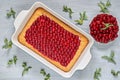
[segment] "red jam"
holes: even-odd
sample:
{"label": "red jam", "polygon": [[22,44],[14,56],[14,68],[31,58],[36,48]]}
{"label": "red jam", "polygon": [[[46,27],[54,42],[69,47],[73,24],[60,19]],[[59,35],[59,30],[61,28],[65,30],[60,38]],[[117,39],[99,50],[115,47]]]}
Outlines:
{"label": "red jam", "polygon": [[48,17],[44,15],[42,15],[37,18],[26,32],[25,36],[26,42],[33,46],[36,49],[45,56],[47,56],[49,58],[58,62],[63,66],[67,66],[73,58],[80,45],[80,41],[79,36],[73,34],[66,30],[57,23],[56,22],[52,20]]}

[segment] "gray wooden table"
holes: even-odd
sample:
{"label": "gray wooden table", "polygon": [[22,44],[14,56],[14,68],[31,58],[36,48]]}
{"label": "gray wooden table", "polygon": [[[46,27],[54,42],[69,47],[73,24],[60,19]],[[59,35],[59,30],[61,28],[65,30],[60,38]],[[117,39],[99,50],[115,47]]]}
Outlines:
{"label": "gray wooden table", "polygon": [[[72,23],[75,23],[74,20],[79,18],[79,12],[81,12],[86,11],[88,16],[88,20],[84,22],[85,23],[81,26],[77,25],[78,27],[82,29],[86,32],[89,33],[89,26],[90,22],[95,15],[99,13],[100,10],[97,4],[100,0],[0,0],[0,48],[0,80],[43,80],[44,78],[40,73],[40,69],[43,68],[49,73],[51,74],[51,80],[93,80],[94,70],[95,72],[96,68],[102,68],[100,80],[120,80],[120,75],[117,77],[116,78],[111,75],[111,69],[118,70],[120,70],[120,45],[119,40],[120,42],[120,37],[118,37],[114,44],[106,48],[100,48],[94,44],[91,49],[92,58],[90,62],[86,68],[84,70],[80,71],[81,70],[76,71],[72,77],[70,78],[65,78],[61,76],[41,63],[30,56],[25,52],[14,45],[13,45],[12,49],[8,50],[2,49],[2,47],[4,44],[4,38],[6,38],[10,39],[15,29],[13,24],[14,20],[13,18],[7,19],[6,16],[7,10],[8,10],[12,7],[16,12],[16,16],[21,10],[28,9],[29,9],[34,2],[37,1],[43,2],[43,3],[56,12],[62,16],[67,19]],[[111,0],[112,5],[110,8],[110,13],[117,17],[119,23],[120,21],[120,1],[118,0]],[[110,53],[112,49],[115,53],[115,60],[117,64],[115,65],[106,61],[102,59],[101,60],[101,56],[110,54]],[[32,68],[29,72],[28,74],[27,74],[23,77],[21,77],[22,70],[23,70],[22,66],[22,62],[25,61],[30,65],[32,66]],[[71,16],[74,18],[70,19],[67,13],[65,13],[62,11],[63,5],[68,5],[66,6],[71,7],[74,12],[75,13]],[[12,65],[11,67],[7,67],[7,61],[13,57],[13,55],[17,55],[18,59],[18,61],[16,65]],[[106,1],[108,0],[104,0],[102,1]]]}

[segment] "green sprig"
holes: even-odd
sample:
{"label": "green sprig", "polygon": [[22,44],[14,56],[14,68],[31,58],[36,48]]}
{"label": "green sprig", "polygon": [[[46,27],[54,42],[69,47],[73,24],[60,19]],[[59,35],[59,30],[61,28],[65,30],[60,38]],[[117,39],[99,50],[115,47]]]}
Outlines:
{"label": "green sprig", "polygon": [[17,56],[13,56],[13,58],[9,60],[7,64],[9,65],[7,66],[13,65],[11,64],[16,64],[18,59],[17,60]]}
{"label": "green sprig", "polygon": [[28,72],[32,67],[31,66],[27,66],[27,63],[25,62],[23,62],[22,67],[24,68],[22,72],[22,76],[24,76],[27,72],[28,74]]}
{"label": "green sprig", "polygon": [[79,20],[75,20],[76,23],[77,21],[77,24],[82,25],[84,20],[87,20],[88,16],[87,18],[86,11],[82,12],[84,13],[80,13],[80,17]]}
{"label": "green sprig", "polygon": [[107,0],[106,5],[108,8],[109,6],[110,8],[111,4],[109,0]]}
{"label": "green sprig", "polygon": [[63,11],[66,12],[70,13],[69,14],[69,17],[72,18],[72,14],[74,13],[71,8],[68,8],[68,7],[64,5],[63,7]]}
{"label": "green sprig", "polygon": [[14,64],[16,64],[18,59],[17,60],[17,56],[14,56],[13,59]]}
{"label": "green sprig", "polygon": [[5,38],[4,41],[4,46],[3,44],[2,48],[7,49],[8,49],[12,48],[12,44],[13,44],[11,40],[9,42],[7,38]]}
{"label": "green sprig", "polygon": [[11,59],[10,59],[7,64],[9,65],[7,66],[11,66],[13,64],[13,60]]}
{"label": "green sprig", "polygon": [[105,27],[103,28],[101,28],[101,30],[105,30],[112,26],[113,26],[113,24],[107,23],[103,23]]}
{"label": "green sprig", "polygon": [[98,4],[98,5],[100,8],[101,9],[100,12],[107,13],[109,13],[108,7],[112,6],[111,5],[110,1],[109,0],[105,3],[104,3],[100,1]]}
{"label": "green sprig", "polygon": [[7,16],[9,19],[12,15],[14,19],[15,17],[16,12],[11,8],[10,9],[8,13],[7,12]]}
{"label": "green sprig", "polygon": [[120,71],[111,70],[111,74],[115,77],[117,77],[120,73]]}
{"label": "green sprig", "polygon": [[51,77],[49,73],[48,73],[44,79],[45,80],[50,80],[50,76]]}
{"label": "green sprig", "polygon": [[99,77],[101,77],[101,68],[100,68],[96,69],[96,71],[94,73],[94,80],[99,80]]}
{"label": "green sprig", "polygon": [[108,61],[109,62],[110,62],[114,64],[116,64],[115,60],[114,59],[114,54],[115,56],[114,51],[111,51],[111,52],[110,56],[102,56],[102,58]]}
{"label": "green sprig", "polygon": [[50,76],[51,77],[49,73],[45,73],[47,72],[43,69],[41,69],[40,72],[44,77],[45,75],[44,80],[50,80]]}
{"label": "green sprig", "polygon": [[43,74],[44,77],[46,74],[45,70],[43,68],[42,70],[41,68],[40,73]]}

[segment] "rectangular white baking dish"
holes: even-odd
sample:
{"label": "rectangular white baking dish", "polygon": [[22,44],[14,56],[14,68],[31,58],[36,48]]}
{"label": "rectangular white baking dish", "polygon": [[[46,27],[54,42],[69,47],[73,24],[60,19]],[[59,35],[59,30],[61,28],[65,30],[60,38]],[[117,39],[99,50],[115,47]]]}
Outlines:
{"label": "rectangular white baking dish", "polygon": [[[12,37],[12,42],[17,46],[28,53],[30,55],[47,66],[58,73],[62,76],[67,78],[72,76],[75,71],[77,70],[81,70],[85,68],[89,62],[91,58],[90,49],[94,42],[93,38],[88,34],[82,30],[76,27],[77,26],[71,23],[67,20],[59,15],[57,13],[50,9],[42,3],[40,2],[35,2],[29,10],[24,10],[19,13],[14,22],[15,30],[15,31]],[[82,54],[79,58],[75,64],[69,72],[65,72],[61,70],[46,60],[38,55],[34,52],[20,43],[19,44],[18,37],[18,36],[21,31],[31,16],[36,9],[38,8],[40,7],[46,10],[52,14],[56,17],[70,26],[77,31],[81,33],[88,38],[89,42],[87,46],[84,50]]]}

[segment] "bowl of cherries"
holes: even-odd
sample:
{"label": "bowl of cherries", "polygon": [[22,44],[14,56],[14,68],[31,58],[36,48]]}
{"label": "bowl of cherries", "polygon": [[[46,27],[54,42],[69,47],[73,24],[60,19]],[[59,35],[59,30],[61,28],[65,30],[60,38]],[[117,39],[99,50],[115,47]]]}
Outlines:
{"label": "bowl of cherries", "polygon": [[110,46],[110,44],[114,42],[118,36],[119,27],[118,24],[116,17],[114,17],[114,16],[110,14],[102,13],[103,14],[98,14],[98,15],[94,17],[89,26],[90,28],[90,32],[91,36],[95,39],[96,42],[94,43],[97,43],[98,46],[104,45],[105,46]]}

